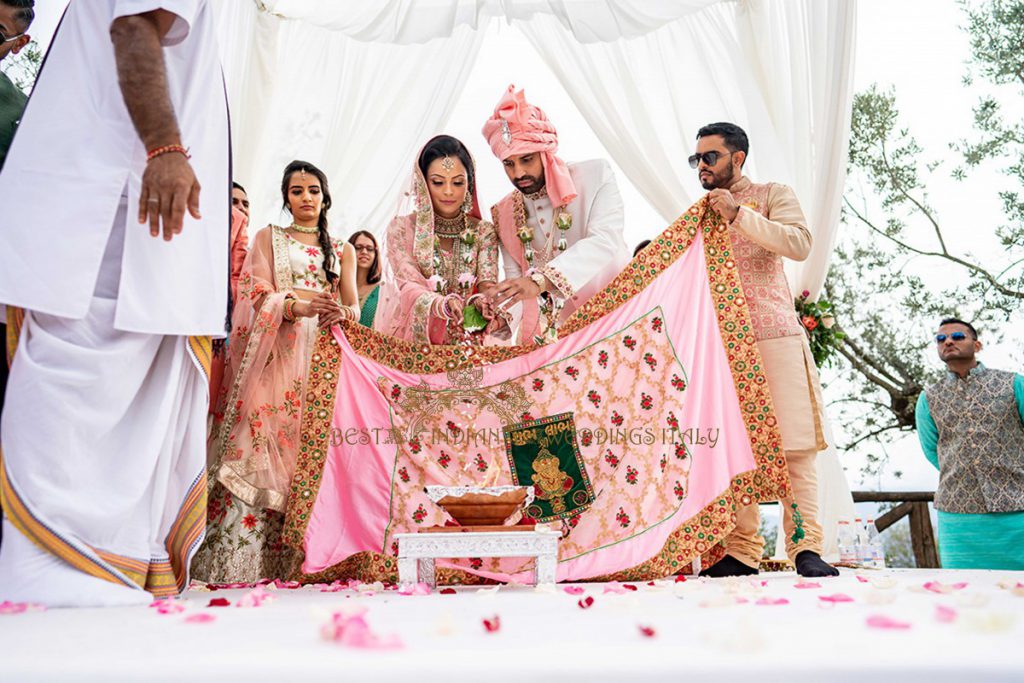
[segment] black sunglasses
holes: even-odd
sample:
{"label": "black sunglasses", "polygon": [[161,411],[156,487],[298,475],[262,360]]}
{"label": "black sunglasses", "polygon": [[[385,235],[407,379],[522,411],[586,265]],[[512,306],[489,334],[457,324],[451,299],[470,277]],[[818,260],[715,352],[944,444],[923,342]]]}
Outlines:
{"label": "black sunglasses", "polygon": [[937,343],[941,343],[945,342],[948,337],[954,341],[962,341],[966,338],[966,334],[962,332],[954,332],[949,335],[943,334],[938,334],[934,337]]}
{"label": "black sunglasses", "polygon": [[708,166],[714,166],[720,158],[728,154],[734,153],[732,152],[713,151],[702,153],[698,153],[690,156],[688,160],[690,167],[696,169],[698,166],[699,162],[703,160]]}

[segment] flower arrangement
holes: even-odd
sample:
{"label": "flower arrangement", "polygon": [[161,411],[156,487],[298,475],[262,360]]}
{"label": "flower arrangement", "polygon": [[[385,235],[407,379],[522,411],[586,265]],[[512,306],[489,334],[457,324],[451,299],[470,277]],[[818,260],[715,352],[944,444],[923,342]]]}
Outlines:
{"label": "flower arrangement", "polygon": [[834,307],[832,303],[826,300],[808,301],[810,291],[804,290],[795,301],[795,307],[802,325],[809,335],[809,342],[812,355],[817,366],[821,367],[831,364],[831,358],[846,335],[835,327]]}

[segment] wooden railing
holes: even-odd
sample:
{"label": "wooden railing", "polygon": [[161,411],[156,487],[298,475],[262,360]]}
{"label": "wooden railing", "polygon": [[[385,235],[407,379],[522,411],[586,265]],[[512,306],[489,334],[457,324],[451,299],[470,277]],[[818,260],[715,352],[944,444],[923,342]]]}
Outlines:
{"label": "wooden railing", "polygon": [[928,505],[934,500],[934,492],[894,492],[856,491],[851,494],[855,503],[865,502],[882,503],[899,503],[896,507],[886,512],[875,520],[876,529],[880,532],[893,525],[905,516],[909,516],[912,546],[917,568],[939,568],[940,564]]}

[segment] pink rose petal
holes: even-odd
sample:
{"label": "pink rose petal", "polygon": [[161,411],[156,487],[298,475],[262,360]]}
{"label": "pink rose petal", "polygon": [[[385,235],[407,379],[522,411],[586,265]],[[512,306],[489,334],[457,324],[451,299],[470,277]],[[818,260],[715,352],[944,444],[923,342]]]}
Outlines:
{"label": "pink rose petal", "polygon": [[443,595],[451,595],[456,594],[457,591],[453,588],[448,587],[440,590],[439,593]]}
{"label": "pink rose petal", "polygon": [[617,582],[609,582],[604,588],[604,593],[622,594],[626,592],[626,588]]}
{"label": "pink rose petal", "polygon": [[585,589],[579,586],[568,586],[564,588],[564,592],[571,595],[579,595],[583,594]]}
{"label": "pink rose petal", "polygon": [[428,584],[421,582],[414,584],[404,585],[397,590],[398,594],[406,596],[420,596],[429,595],[433,592],[431,588]]}
{"label": "pink rose petal", "polygon": [[957,619],[958,613],[956,609],[947,606],[937,605],[935,612],[935,620],[941,623],[952,623]]}
{"label": "pink rose petal", "polygon": [[749,600],[743,597],[737,597],[735,601],[735,604],[745,604],[749,603]]}
{"label": "pink rose petal", "polygon": [[383,637],[376,634],[371,630],[364,616],[365,610],[352,614],[334,613],[330,621],[321,628],[321,636],[325,639],[346,647],[357,649],[369,649],[392,650],[404,647],[402,641],[395,635]]}
{"label": "pink rose petal", "polygon": [[799,582],[794,584],[794,588],[799,589],[816,589],[821,587],[821,584],[816,582]]}
{"label": "pink rose petal", "polygon": [[766,606],[770,606],[785,605],[789,604],[788,599],[784,598],[774,598],[764,597],[756,601],[754,605]]}
{"label": "pink rose petal", "polygon": [[266,590],[263,586],[257,586],[240,598],[236,603],[236,607],[246,608],[255,607],[259,607],[276,599],[274,595]]}
{"label": "pink rose petal", "polygon": [[838,593],[831,595],[823,595],[819,596],[819,600],[831,603],[841,603],[854,602],[853,598],[845,594]]}
{"label": "pink rose petal", "polygon": [[495,614],[494,616],[488,619],[486,618],[482,620],[483,627],[487,633],[494,633],[499,631],[501,627],[500,616]]}
{"label": "pink rose petal", "polygon": [[646,638],[651,638],[655,637],[656,633],[655,629],[653,627],[641,625],[638,625],[638,628],[642,636]]}
{"label": "pink rose petal", "polygon": [[950,584],[943,584],[937,581],[930,581],[923,584],[923,588],[927,591],[940,594],[947,594],[964,588],[968,585],[967,582],[961,582]]}
{"label": "pink rose petal", "polygon": [[158,613],[163,615],[168,614],[175,614],[185,611],[185,606],[179,602],[173,599],[160,598],[156,600],[148,606],[152,608],[155,607]]}
{"label": "pink rose petal", "polygon": [[184,618],[185,623],[208,623],[216,620],[216,616],[208,613],[195,613]]}
{"label": "pink rose petal", "polygon": [[872,615],[866,619],[866,625],[870,628],[889,630],[905,630],[911,627],[910,623],[896,620],[884,615]]}
{"label": "pink rose petal", "polygon": [[622,588],[629,591],[638,591],[638,587],[635,585],[626,583],[628,584],[622,584]]}
{"label": "pink rose petal", "polygon": [[858,582],[863,583],[869,583],[869,579],[860,575],[856,575],[855,579],[856,578]]}
{"label": "pink rose petal", "polygon": [[225,598],[213,598],[208,603],[207,607],[227,607],[231,605],[230,601]]}
{"label": "pink rose petal", "polygon": [[46,607],[40,604],[23,602],[18,602],[4,601],[0,603],[0,615],[9,614],[19,614],[34,611],[45,611]]}
{"label": "pink rose petal", "polygon": [[679,583],[686,582],[687,578],[683,575],[677,575],[674,580],[675,583]]}
{"label": "pink rose petal", "polygon": [[582,609],[589,609],[594,603],[594,598],[591,596],[587,596],[579,600],[577,604]]}

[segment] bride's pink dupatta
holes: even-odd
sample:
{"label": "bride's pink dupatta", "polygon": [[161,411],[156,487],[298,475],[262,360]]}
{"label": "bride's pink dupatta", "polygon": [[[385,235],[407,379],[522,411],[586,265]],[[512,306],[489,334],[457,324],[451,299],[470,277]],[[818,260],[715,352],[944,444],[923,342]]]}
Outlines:
{"label": "bride's pink dupatta", "polygon": [[292,291],[287,239],[283,228],[269,226],[258,234],[243,267],[238,284],[238,296],[232,318],[233,327],[225,365],[225,378],[217,403],[208,449],[211,472],[232,494],[249,505],[284,511],[299,444],[303,399],[311,348],[317,332],[317,318],[301,318],[293,323],[285,321],[283,315],[285,299]]}

